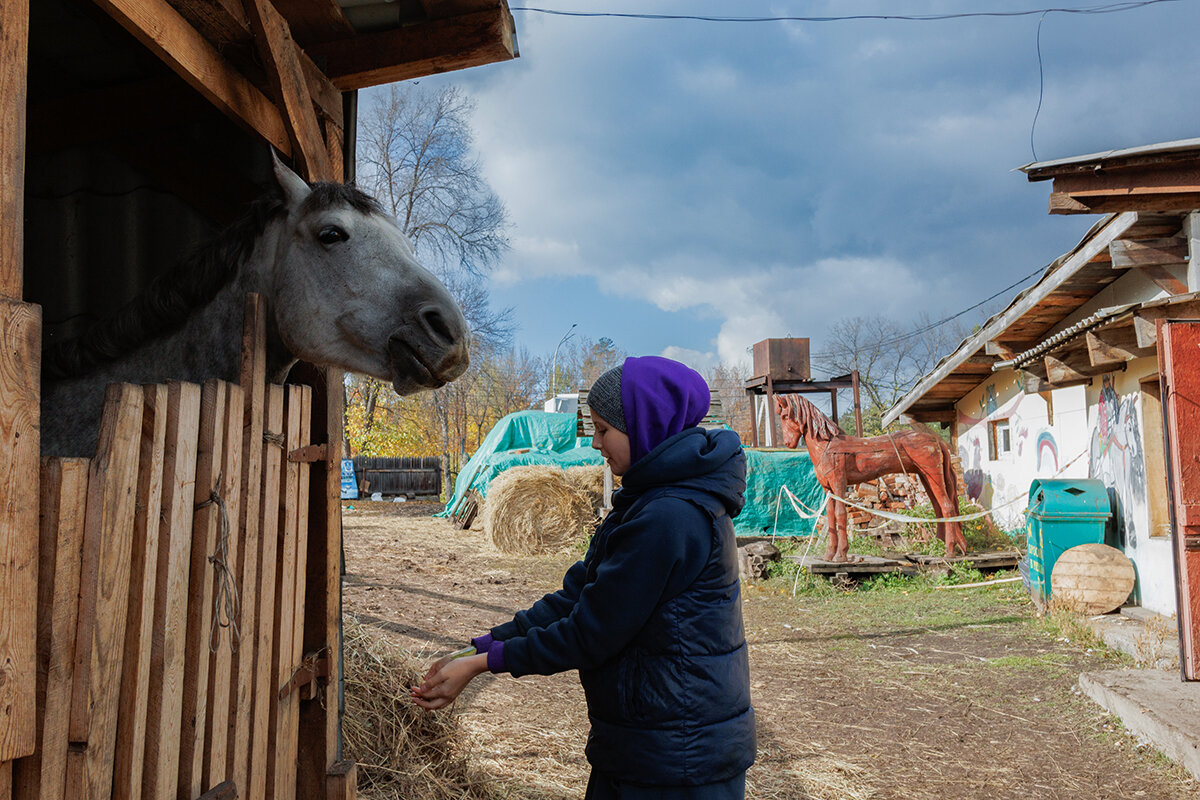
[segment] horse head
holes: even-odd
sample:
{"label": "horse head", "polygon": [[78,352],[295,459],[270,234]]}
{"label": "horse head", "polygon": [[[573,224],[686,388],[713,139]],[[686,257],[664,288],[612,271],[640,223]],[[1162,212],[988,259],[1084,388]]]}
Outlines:
{"label": "horse head", "polygon": [[442,386],[462,374],[468,366],[469,330],[462,312],[443,284],[417,261],[415,251],[396,221],[372,198],[351,187],[338,184],[308,184],[276,159],[274,171],[286,204],[286,219],[266,281],[280,340],[293,356],[317,364],[329,364],[389,381],[399,395]]}
{"label": "horse head", "polygon": [[780,415],[784,446],[795,449],[802,438],[812,437],[817,441],[828,441],[843,433],[840,428],[807,399],[793,395],[776,395],[775,400],[777,409]]}
{"label": "horse head", "polygon": [[798,419],[797,410],[790,395],[775,395],[776,408],[781,418],[782,437],[784,446],[793,449],[797,448],[801,439],[806,432],[806,428],[802,420]]}

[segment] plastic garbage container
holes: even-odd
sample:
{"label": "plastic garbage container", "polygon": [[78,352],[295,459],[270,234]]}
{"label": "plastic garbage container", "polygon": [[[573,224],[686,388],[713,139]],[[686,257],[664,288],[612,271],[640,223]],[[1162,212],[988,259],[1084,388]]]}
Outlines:
{"label": "plastic garbage container", "polygon": [[1106,526],[1112,512],[1107,489],[1101,481],[1090,479],[1035,479],[1031,485],[1026,513],[1027,523],[1027,555],[1029,566],[1029,589],[1034,600],[1040,605],[1045,603],[1050,593],[1050,578],[1056,561],[1063,552],[1078,545],[1090,543],[1104,543]]}

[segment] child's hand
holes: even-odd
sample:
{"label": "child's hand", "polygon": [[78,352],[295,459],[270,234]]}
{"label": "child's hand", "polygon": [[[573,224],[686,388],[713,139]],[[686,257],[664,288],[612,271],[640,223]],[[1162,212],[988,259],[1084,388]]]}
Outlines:
{"label": "child's hand", "polygon": [[432,665],[421,687],[412,687],[411,694],[414,703],[428,711],[442,708],[452,703],[472,679],[487,670],[487,657],[486,652],[472,656],[454,659],[444,658]]}

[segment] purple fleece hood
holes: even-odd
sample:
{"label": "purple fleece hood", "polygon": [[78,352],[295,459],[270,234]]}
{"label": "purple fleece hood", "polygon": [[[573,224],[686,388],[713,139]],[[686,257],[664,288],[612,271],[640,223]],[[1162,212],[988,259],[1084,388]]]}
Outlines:
{"label": "purple fleece hood", "polygon": [[702,376],[694,370],[681,363],[662,357],[647,356],[626,358],[621,371],[621,398],[631,450],[631,463],[636,463],[665,440],[685,429],[698,425],[707,413],[710,405],[710,390]]}

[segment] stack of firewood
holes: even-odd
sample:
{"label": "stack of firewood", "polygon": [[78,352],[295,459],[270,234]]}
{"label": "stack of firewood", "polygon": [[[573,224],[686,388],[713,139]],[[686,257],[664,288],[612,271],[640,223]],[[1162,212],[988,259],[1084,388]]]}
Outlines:
{"label": "stack of firewood", "polygon": [[[862,483],[850,489],[849,499],[863,506],[886,511],[905,511],[917,506],[928,505],[930,502],[916,474],[894,474],[880,477],[874,480]],[[856,528],[861,529],[869,528],[880,524],[883,520],[859,509],[850,508],[847,521]]]}

